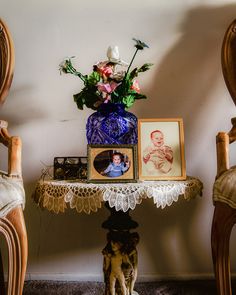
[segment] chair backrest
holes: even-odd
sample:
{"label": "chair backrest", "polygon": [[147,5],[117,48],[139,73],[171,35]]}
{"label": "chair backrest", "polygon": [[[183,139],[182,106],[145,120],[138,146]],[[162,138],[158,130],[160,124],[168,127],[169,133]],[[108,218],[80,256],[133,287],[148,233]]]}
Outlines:
{"label": "chair backrest", "polygon": [[[0,18],[0,106],[3,104],[8,94],[11,84],[13,76],[15,59],[14,56],[14,48],[12,39],[9,31],[5,23]],[[21,141],[19,137],[15,137],[10,136],[7,129],[8,123],[5,121],[0,119],[0,143],[4,144],[8,149],[8,175],[11,176],[15,175],[21,178]]]}
{"label": "chair backrest", "polygon": [[[232,99],[236,106],[236,19],[231,22],[225,33],[222,45],[221,56],[222,70],[225,82]],[[229,169],[229,144],[236,140],[236,117],[231,119],[232,126],[231,130],[227,133],[228,132],[219,132],[216,137],[217,151],[217,172],[216,179],[224,172]]]}
{"label": "chair backrest", "polygon": [[222,45],[221,56],[222,70],[225,82],[229,92],[236,106],[236,18],[229,26],[225,33]]}
{"label": "chair backrest", "polygon": [[0,19],[0,106],[3,104],[6,98],[10,88],[13,76],[14,66],[15,61],[14,54],[14,48],[12,39],[9,31],[5,23]]}

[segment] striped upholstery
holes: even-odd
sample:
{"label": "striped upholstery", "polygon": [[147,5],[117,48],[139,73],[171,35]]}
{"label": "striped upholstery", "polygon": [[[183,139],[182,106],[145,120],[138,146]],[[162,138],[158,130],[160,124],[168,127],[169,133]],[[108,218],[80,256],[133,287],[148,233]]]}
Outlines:
{"label": "striped upholstery", "polygon": [[236,168],[235,166],[226,171],[215,181],[213,189],[213,202],[218,201],[223,202],[227,204],[232,208],[236,208]]}
{"label": "striped upholstery", "polygon": [[25,202],[25,191],[24,191],[22,179],[9,177],[1,172],[0,173],[0,218],[5,217],[10,211],[16,207],[21,205],[24,210]]}

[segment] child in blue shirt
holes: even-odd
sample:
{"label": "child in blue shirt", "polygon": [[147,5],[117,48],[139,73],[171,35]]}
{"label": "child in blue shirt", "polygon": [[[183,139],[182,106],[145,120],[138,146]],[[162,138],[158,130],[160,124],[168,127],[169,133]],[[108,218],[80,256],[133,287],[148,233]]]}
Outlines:
{"label": "child in blue shirt", "polygon": [[104,170],[102,174],[104,174],[109,177],[118,177],[124,174],[129,168],[129,162],[126,162],[126,164],[122,161],[122,157],[120,153],[114,153],[112,156],[112,164],[111,162],[105,170]]}

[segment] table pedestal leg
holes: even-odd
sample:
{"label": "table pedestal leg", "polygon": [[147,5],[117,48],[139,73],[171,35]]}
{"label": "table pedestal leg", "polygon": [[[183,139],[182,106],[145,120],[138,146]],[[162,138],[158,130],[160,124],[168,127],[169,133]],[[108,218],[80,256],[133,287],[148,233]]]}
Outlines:
{"label": "table pedestal leg", "polygon": [[105,285],[105,295],[138,295],[138,293],[134,291],[134,285],[137,278],[137,272],[138,256],[136,246],[139,241],[139,236],[137,232],[130,232],[130,230],[135,228],[138,226],[138,222],[133,221],[129,215],[129,212],[117,211],[113,208],[110,208],[108,204],[105,205],[109,209],[111,214],[107,220],[103,222],[102,227],[109,230],[107,234],[107,243],[102,252],[104,256],[103,268]]}

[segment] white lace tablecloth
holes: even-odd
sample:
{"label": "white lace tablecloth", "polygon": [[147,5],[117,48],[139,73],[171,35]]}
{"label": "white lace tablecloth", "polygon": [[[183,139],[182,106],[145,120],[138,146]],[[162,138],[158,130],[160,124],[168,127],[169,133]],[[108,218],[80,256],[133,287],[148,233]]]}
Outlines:
{"label": "white lace tablecloth", "polygon": [[78,213],[83,212],[89,214],[92,212],[96,212],[101,206],[102,202],[107,201],[109,202],[110,207],[114,207],[117,211],[121,210],[125,212],[130,209],[134,210],[137,204],[141,203],[144,198],[152,198],[157,208],[164,208],[171,205],[173,202],[177,202],[179,197],[183,196],[187,201],[199,195],[201,195],[203,186],[199,179],[191,177],[187,177],[187,179],[183,181],[149,181],[133,183],[105,183],[99,184],[74,181],[41,180],[37,183],[33,198],[40,207],[45,208],[56,213],[64,212],[66,208],[76,209]]}

